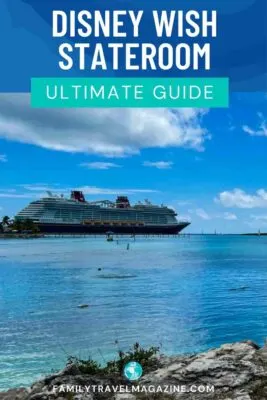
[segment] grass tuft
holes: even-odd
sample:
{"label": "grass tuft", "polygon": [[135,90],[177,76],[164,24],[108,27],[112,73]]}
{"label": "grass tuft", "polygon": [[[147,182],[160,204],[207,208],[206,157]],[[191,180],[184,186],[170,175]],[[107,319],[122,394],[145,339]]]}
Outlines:
{"label": "grass tuft", "polygon": [[69,357],[67,361],[67,365],[75,365],[79,369],[82,374],[95,375],[100,374],[98,375],[108,374],[106,375],[115,374],[122,374],[124,366],[129,362],[134,361],[140,363],[143,369],[144,373],[146,373],[156,368],[157,364],[156,355],[159,351],[159,347],[151,347],[147,349],[142,348],[139,343],[135,343],[129,350],[125,352],[118,350],[118,357],[114,360],[109,361],[103,366],[97,362],[90,358],[86,360],[75,357]]}

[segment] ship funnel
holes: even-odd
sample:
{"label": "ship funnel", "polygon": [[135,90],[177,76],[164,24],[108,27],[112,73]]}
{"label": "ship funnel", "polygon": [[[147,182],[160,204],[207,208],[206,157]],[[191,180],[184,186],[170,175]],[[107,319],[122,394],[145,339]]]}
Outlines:
{"label": "ship funnel", "polygon": [[130,203],[128,199],[128,197],[124,196],[118,196],[116,200],[116,208],[128,208],[130,207]]}
{"label": "ship funnel", "polygon": [[71,194],[71,199],[79,202],[83,202],[83,203],[85,202],[85,198],[83,192],[81,191],[72,191]]}

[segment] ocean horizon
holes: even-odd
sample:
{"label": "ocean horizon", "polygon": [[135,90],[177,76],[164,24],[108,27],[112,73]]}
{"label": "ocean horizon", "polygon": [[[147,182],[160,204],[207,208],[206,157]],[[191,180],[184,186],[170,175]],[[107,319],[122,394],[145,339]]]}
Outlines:
{"label": "ocean horizon", "polygon": [[[51,237],[28,240],[0,239],[0,390],[29,385],[39,378],[65,366],[68,356],[91,357],[103,363],[116,355],[118,349],[126,350],[137,341],[143,346],[160,346],[160,352],[170,355],[200,352],[226,343],[251,339],[263,345],[267,330],[267,297],[266,293],[267,273],[267,236],[221,235],[182,235],[177,237],[136,237],[135,241],[131,238],[123,237],[108,243],[104,237],[56,238]],[[80,308],[85,303],[88,308]]]}

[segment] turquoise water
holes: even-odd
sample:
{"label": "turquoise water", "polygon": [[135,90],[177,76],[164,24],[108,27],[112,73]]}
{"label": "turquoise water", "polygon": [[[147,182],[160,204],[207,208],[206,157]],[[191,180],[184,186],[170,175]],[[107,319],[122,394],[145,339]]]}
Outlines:
{"label": "turquoise water", "polygon": [[[0,389],[29,384],[41,376],[63,367],[68,355],[91,356],[100,360],[112,358],[118,347],[125,349],[138,340],[143,345],[160,345],[163,352],[170,354],[200,351],[227,342],[249,339],[262,343],[267,335],[267,237],[217,236],[190,236],[192,237],[138,239],[130,242],[130,249],[126,250],[129,239],[107,243],[104,238],[81,238],[25,240],[0,240]],[[88,308],[77,308],[81,304],[89,304]]]}

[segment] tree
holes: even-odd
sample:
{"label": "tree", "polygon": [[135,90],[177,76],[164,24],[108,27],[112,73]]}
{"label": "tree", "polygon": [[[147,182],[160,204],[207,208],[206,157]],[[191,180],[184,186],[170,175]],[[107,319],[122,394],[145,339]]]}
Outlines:
{"label": "tree", "polygon": [[2,226],[4,227],[5,226],[9,226],[10,222],[10,218],[8,216],[4,216],[2,219]]}
{"label": "tree", "polygon": [[27,219],[23,221],[23,230],[30,231],[34,233],[36,233],[38,230],[37,226],[34,223],[31,219]]}
{"label": "tree", "polygon": [[39,231],[38,227],[35,224],[31,219],[27,219],[23,220],[19,219],[15,219],[12,225],[12,229],[15,230],[19,232],[25,231],[33,233],[38,233]]}
{"label": "tree", "polygon": [[18,219],[15,219],[12,225],[12,230],[15,230],[19,232],[23,229],[22,225],[22,221]]}

